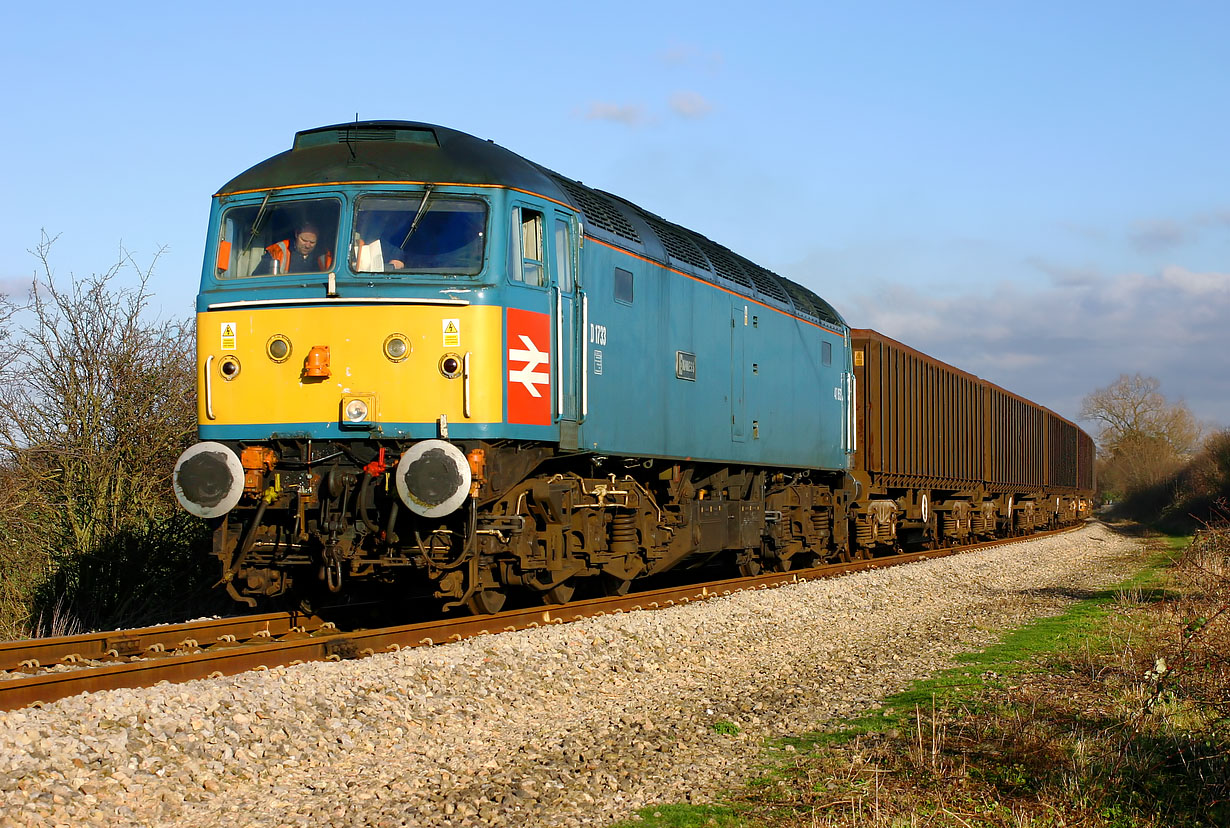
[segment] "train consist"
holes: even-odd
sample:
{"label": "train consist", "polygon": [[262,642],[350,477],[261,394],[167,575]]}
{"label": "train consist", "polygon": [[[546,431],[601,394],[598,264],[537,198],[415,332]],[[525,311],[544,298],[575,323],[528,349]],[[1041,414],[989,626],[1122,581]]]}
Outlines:
{"label": "train consist", "polygon": [[818,295],[617,196],[586,187],[496,145],[451,129],[413,122],[357,122],[299,132],[292,147],[229,181],[214,198],[198,307],[199,443],[180,456],[173,479],[180,504],[215,524],[214,545],[230,595],[244,602],[357,592],[381,584],[404,596],[432,593],[445,609],[497,612],[513,590],[565,603],[583,583],[621,594],[638,578],[722,559],[745,573],[890,553],[899,547],[1023,533],[1081,518],[1093,490],[1093,441],[1078,427],[1054,413],[872,331],[853,329]]}

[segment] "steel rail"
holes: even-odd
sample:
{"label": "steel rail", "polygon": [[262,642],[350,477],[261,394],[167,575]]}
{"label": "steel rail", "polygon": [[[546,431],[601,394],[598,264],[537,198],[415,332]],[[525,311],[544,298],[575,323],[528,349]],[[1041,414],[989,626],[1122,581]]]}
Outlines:
{"label": "steel rail", "polygon": [[0,671],[17,672],[46,668],[59,664],[74,664],[90,661],[116,660],[189,646],[204,647],[232,638],[242,640],[257,636],[282,637],[298,630],[310,631],[319,628],[323,621],[301,613],[279,612],[265,614],[201,620],[175,624],[65,636],[0,642]]}
{"label": "steel rail", "polygon": [[885,557],[823,565],[794,572],[770,573],[589,600],[564,605],[516,609],[485,616],[468,616],[369,630],[345,632],[326,626],[312,633],[286,631],[287,639],[262,643],[224,643],[199,652],[167,654],[163,657],[0,680],[0,710],[10,710],[38,703],[48,703],[82,692],[151,686],[164,680],[174,683],[292,665],[309,661],[338,661],[414,647],[444,644],[478,636],[565,623],[615,613],[656,609],[732,595],[743,590],[769,588],[1033,540],[1075,529],[1079,526],[963,546],[920,551]]}

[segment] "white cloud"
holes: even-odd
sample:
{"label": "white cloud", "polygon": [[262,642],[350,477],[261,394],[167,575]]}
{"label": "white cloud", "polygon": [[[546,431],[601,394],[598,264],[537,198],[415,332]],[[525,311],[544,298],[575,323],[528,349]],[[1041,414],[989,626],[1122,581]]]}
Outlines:
{"label": "white cloud", "polygon": [[690,119],[700,119],[705,117],[713,110],[713,106],[708,100],[698,93],[689,91],[680,91],[672,95],[669,102],[670,109],[679,116]]}
{"label": "white cloud", "polygon": [[1164,219],[1134,222],[1129,232],[1129,240],[1141,252],[1154,252],[1180,246],[1192,239],[1192,232],[1173,220]]}
{"label": "white cloud", "polygon": [[863,285],[863,291],[839,309],[854,327],[870,327],[1075,419],[1083,396],[1123,373],[1141,372],[1162,379],[1163,392],[1174,399],[1185,399],[1200,419],[1230,426],[1230,273],[1194,272],[1175,264],[1156,272],[1084,279],[1080,284],[1059,282],[1041,289],[1002,282],[984,290],[942,295],[901,285]]}
{"label": "white cloud", "polygon": [[1106,232],[1095,226],[1067,221],[1059,221],[1056,226],[1065,233],[1082,240],[1095,243],[1104,243],[1106,236]]}
{"label": "white cloud", "polygon": [[0,296],[6,296],[12,299],[23,299],[28,294],[32,281],[32,277],[0,277]]}
{"label": "white cloud", "polygon": [[1027,258],[1026,263],[1049,275],[1055,284],[1062,286],[1075,287],[1095,284],[1101,281],[1104,277],[1099,269],[1093,266],[1070,266],[1051,263],[1038,257]]}
{"label": "white cloud", "polygon": [[[660,115],[656,115],[641,103],[627,103],[623,104],[606,101],[592,101],[583,110],[578,110],[574,113],[585,120],[614,122],[633,127],[656,124],[660,121]],[[701,94],[690,91],[680,91],[671,95],[667,104],[670,113],[681,118],[696,120],[706,117],[714,108],[713,104]]]}
{"label": "white cloud", "polygon": [[1198,215],[1194,221],[1199,226],[1203,228],[1213,227],[1214,228],[1230,228],[1230,209],[1224,209],[1205,213]]}
{"label": "white cloud", "polygon": [[1164,268],[1162,275],[1162,281],[1184,293],[1196,296],[1214,294],[1223,297],[1230,294],[1230,273],[1194,273],[1182,267],[1172,265]]}
{"label": "white cloud", "polygon": [[637,126],[648,121],[643,105],[637,104],[618,104],[602,101],[596,101],[589,104],[582,116],[587,120],[600,120],[611,121],[631,126]]}
{"label": "white cloud", "polygon": [[718,50],[711,50],[707,51],[694,44],[684,43],[676,43],[659,53],[658,59],[668,66],[682,68],[696,66],[711,72],[719,70],[724,63],[724,54]]}

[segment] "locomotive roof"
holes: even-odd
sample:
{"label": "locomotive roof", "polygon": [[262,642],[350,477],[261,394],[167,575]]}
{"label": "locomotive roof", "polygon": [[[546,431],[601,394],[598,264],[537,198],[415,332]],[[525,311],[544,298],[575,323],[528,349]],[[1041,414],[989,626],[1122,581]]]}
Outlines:
{"label": "locomotive roof", "polygon": [[567,178],[488,140],[437,125],[404,121],[356,121],[297,132],[293,147],[254,166],[224,184],[219,194],[319,184],[358,182],[422,182],[509,187],[531,192],[571,206],[582,214],[587,235],[797,315],[843,328],[846,324],[839,314],[814,292],[772,272],[697,233],[667,221],[626,200]]}

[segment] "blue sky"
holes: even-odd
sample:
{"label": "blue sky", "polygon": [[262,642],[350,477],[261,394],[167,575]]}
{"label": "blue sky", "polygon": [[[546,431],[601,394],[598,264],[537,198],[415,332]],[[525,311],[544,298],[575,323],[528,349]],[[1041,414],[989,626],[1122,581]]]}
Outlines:
{"label": "blue sky", "polygon": [[1076,418],[1083,395],[1136,370],[1159,377],[1168,397],[1185,399],[1200,419],[1230,426],[1230,101],[1229,5],[1210,2],[764,2],[738,5],[626,2],[619,5],[378,2],[357,5],[309,2],[277,8],[248,3],[59,3],[44,10],[7,4],[0,14],[5,196],[0,202],[0,291],[22,296],[36,266],[30,254],[43,229],[59,237],[52,254],[59,279],[104,270],[117,260],[121,244],[143,266],[163,247],[151,284],[162,316],[187,316],[199,277],[210,195],[234,174],[290,146],[295,130],[360,118],[422,120],[472,132],[691,228],[819,292],[858,327],[871,327]]}

